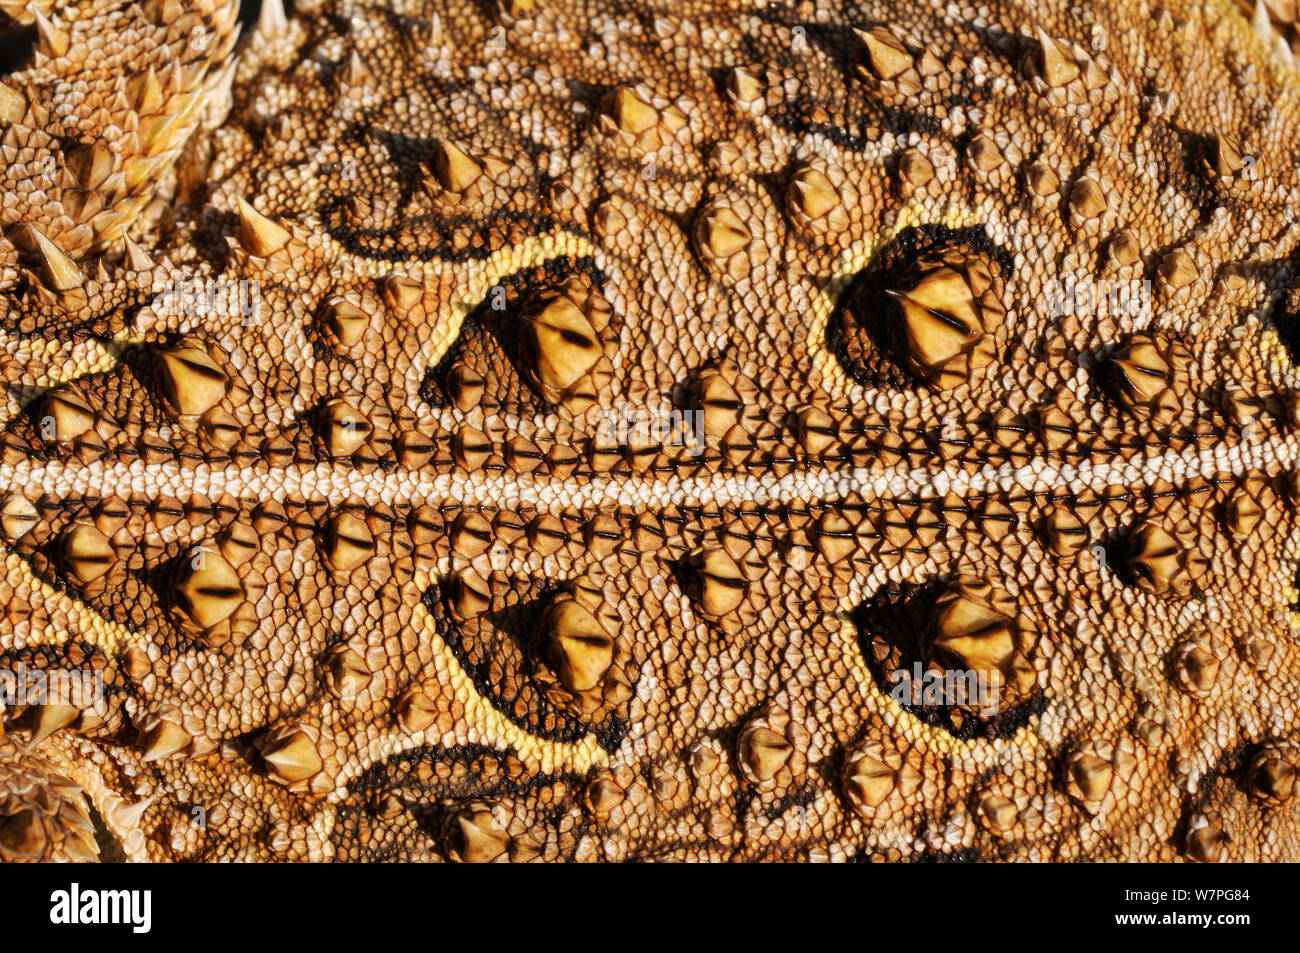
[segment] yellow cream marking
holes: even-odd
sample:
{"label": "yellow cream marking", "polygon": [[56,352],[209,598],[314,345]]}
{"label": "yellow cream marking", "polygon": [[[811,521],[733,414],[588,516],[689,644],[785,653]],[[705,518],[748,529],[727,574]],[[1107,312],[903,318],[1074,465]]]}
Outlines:
{"label": "yellow cream marking", "polygon": [[467,274],[457,276],[454,285],[456,292],[448,304],[448,314],[432,328],[423,356],[430,367],[440,361],[459,334],[465,319],[504,278],[559,257],[589,257],[598,253],[598,248],[582,237],[562,229],[557,230],[497,250],[485,259],[468,263],[451,263],[443,260],[419,261],[399,261],[366,259],[353,255],[331,240],[333,254],[348,262],[361,274],[379,278],[395,273],[421,279],[429,286],[447,271],[463,269]]}
{"label": "yellow cream marking", "polygon": [[[932,216],[921,204],[913,202],[901,210],[892,226],[869,235],[843,253],[833,269],[832,276],[816,295],[812,303],[805,347],[812,357],[814,368],[821,373],[822,388],[833,394],[845,394],[855,397],[863,396],[863,388],[850,379],[826,345],[826,335],[830,319],[843,292],[857,274],[870,263],[883,248],[905,229],[934,221]],[[967,228],[980,223],[977,215],[950,207],[940,219],[939,223],[951,229]]]}
{"label": "yellow cream marking", "polygon": [[93,339],[75,342],[49,338],[13,339],[0,331],[0,353],[7,354],[10,361],[25,368],[41,368],[38,372],[14,387],[0,412],[0,427],[10,421],[29,403],[49,390],[81,377],[110,371],[117,366],[125,348],[140,342],[137,336],[125,334],[103,341]]}
{"label": "yellow cream marking", "polygon": [[[121,625],[105,618],[83,603],[54,588],[36,576],[28,562],[16,553],[10,552],[5,555],[5,578],[18,595],[26,595],[29,601],[40,608],[31,618],[32,631],[25,640],[26,645],[48,644],[53,645],[63,644],[74,636],[98,646],[110,657],[130,647],[144,645],[147,636],[133,632]],[[58,631],[43,622],[60,613],[75,624],[75,632]]]}
{"label": "yellow cream marking", "polygon": [[[430,679],[445,691],[448,687],[465,712],[464,720],[481,734],[480,743],[502,750],[514,750],[522,761],[543,772],[566,770],[581,774],[596,766],[609,765],[609,756],[591,734],[574,743],[551,742],[531,735],[514,724],[477,691],[472,680],[438,632],[436,622],[422,602],[416,602],[412,623],[428,642],[434,653],[437,676]],[[380,743],[379,750],[370,751],[373,760],[381,760],[421,742],[417,739],[435,740],[437,733],[412,736],[398,729]],[[412,585],[416,591],[423,591],[431,584],[428,570],[417,570]]]}
{"label": "yellow cream marking", "polygon": [[929,725],[907,711],[878,687],[858,644],[856,629],[848,614],[852,607],[842,604],[841,609],[843,617],[839,631],[841,647],[851,672],[863,687],[867,709],[881,716],[889,727],[893,737],[923,743],[927,749],[938,752],[946,756],[970,755],[977,751],[1017,749],[1040,756],[1047,753],[1041,738],[1028,726],[1022,726],[1010,738],[990,740],[980,738],[964,740],[956,738],[946,731]]}

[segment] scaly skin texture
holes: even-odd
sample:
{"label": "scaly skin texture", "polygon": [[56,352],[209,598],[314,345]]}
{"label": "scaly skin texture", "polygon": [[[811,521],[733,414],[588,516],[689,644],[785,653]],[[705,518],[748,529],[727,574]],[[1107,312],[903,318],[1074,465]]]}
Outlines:
{"label": "scaly skin texture", "polygon": [[[0,740],[0,856],[155,859],[1298,859],[1296,569],[1300,378],[1292,364],[1300,98],[1281,15],[1244,16],[1233,3],[993,4],[505,2],[270,2],[239,44],[233,3],[42,3],[34,59],[0,89],[5,164],[0,273],[6,414],[0,468],[5,567],[0,653],[7,671],[98,672],[102,698],[12,704]],[[943,696],[895,692],[898,670],[951,674]],[[996,692],[975,698],[951,672]]]}

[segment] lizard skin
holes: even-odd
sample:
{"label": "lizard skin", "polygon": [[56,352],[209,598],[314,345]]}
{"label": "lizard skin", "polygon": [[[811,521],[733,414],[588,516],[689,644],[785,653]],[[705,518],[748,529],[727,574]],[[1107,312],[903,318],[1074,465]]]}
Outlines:
{"label": "lizard skin", "polygon": [[[6,859],[275,860],[988,859],[1297,860],[1295,779],[1300,671],[1295,625],[1300,378],[1293,367],[1297,85],[1283,16],[1217,3],[653,3],[269,1],[241,41],[234,4],[217,0],[0,4],[15,29],[35,30],[33,58],[0,88],[5,165],[0,274],[6,412],[0,468],[5,565],[0,654],[8,671],[94,671],[105,686],[93,703],[13,705],[0,739],[0,855]],[[997,689],[998,705],[893,694],[896,671],[973,672]]]}

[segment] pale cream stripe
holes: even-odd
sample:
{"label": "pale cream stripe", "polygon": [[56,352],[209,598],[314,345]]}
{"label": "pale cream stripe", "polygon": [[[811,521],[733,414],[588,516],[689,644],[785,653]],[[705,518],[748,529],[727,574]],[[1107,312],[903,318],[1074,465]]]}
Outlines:
{"label": "pale cream stripe", "polygon": [[36,496],[48,492],[62,498],[85,496],[169,495],[184,499],[192,494],[214,496],[224,493],[247,500],[282,499],[328,500],[333,503],[378,504],[462,503],[475,506],[532,507],[552,513],[575,507],[587,511],[612,507],[649,508],[670,504],[723,506],[745,501],[776,504],[830,502],[854,493],[869,498],[935,499],[951,491],[968,497],[1000,491],[1098,490],[1114,484],[1140,488],[1161,478],[1176,485],[1193,477],[1240,476],[1262,470],[1275,473],[1292,467],[1300,456],[1300,440],[1290,434],[1232,446],[1220,444],[1200,451],[1194,447],[1141,458],[1067,463],[1038,457],[1025,465],[989,465],[968,474],[960,463],[931,468],[804,469],[779,477],[771,473],[683,478],[622,475],[563,480],[463,472],[433,474],[416,470],[364,472],[340,464],[324,463],[268,471],[139,461],[83,464],[78,461],[29,461],[0,466],[0,491]]}

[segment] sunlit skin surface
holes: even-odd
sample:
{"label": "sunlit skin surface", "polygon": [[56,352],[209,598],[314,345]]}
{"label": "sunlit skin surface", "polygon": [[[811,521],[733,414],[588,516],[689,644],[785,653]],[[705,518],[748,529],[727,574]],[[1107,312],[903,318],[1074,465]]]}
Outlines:
{"label": "sunlit skin surface", "polygon": [[1227,3],[1079,4],[502,2],[270,2],[240,38],[236,3],[0,3],[13,28],[35,36],[33,56],[1,86],[0,352],[7,397],[0,439],[0,674],[93,674],[94,697],[10,697],[0,738],[0,858],[157,860],[1298,859],[1300,650],[1295,635],[1300,379],[1292,363],[1300,102],[1289,25]]}

